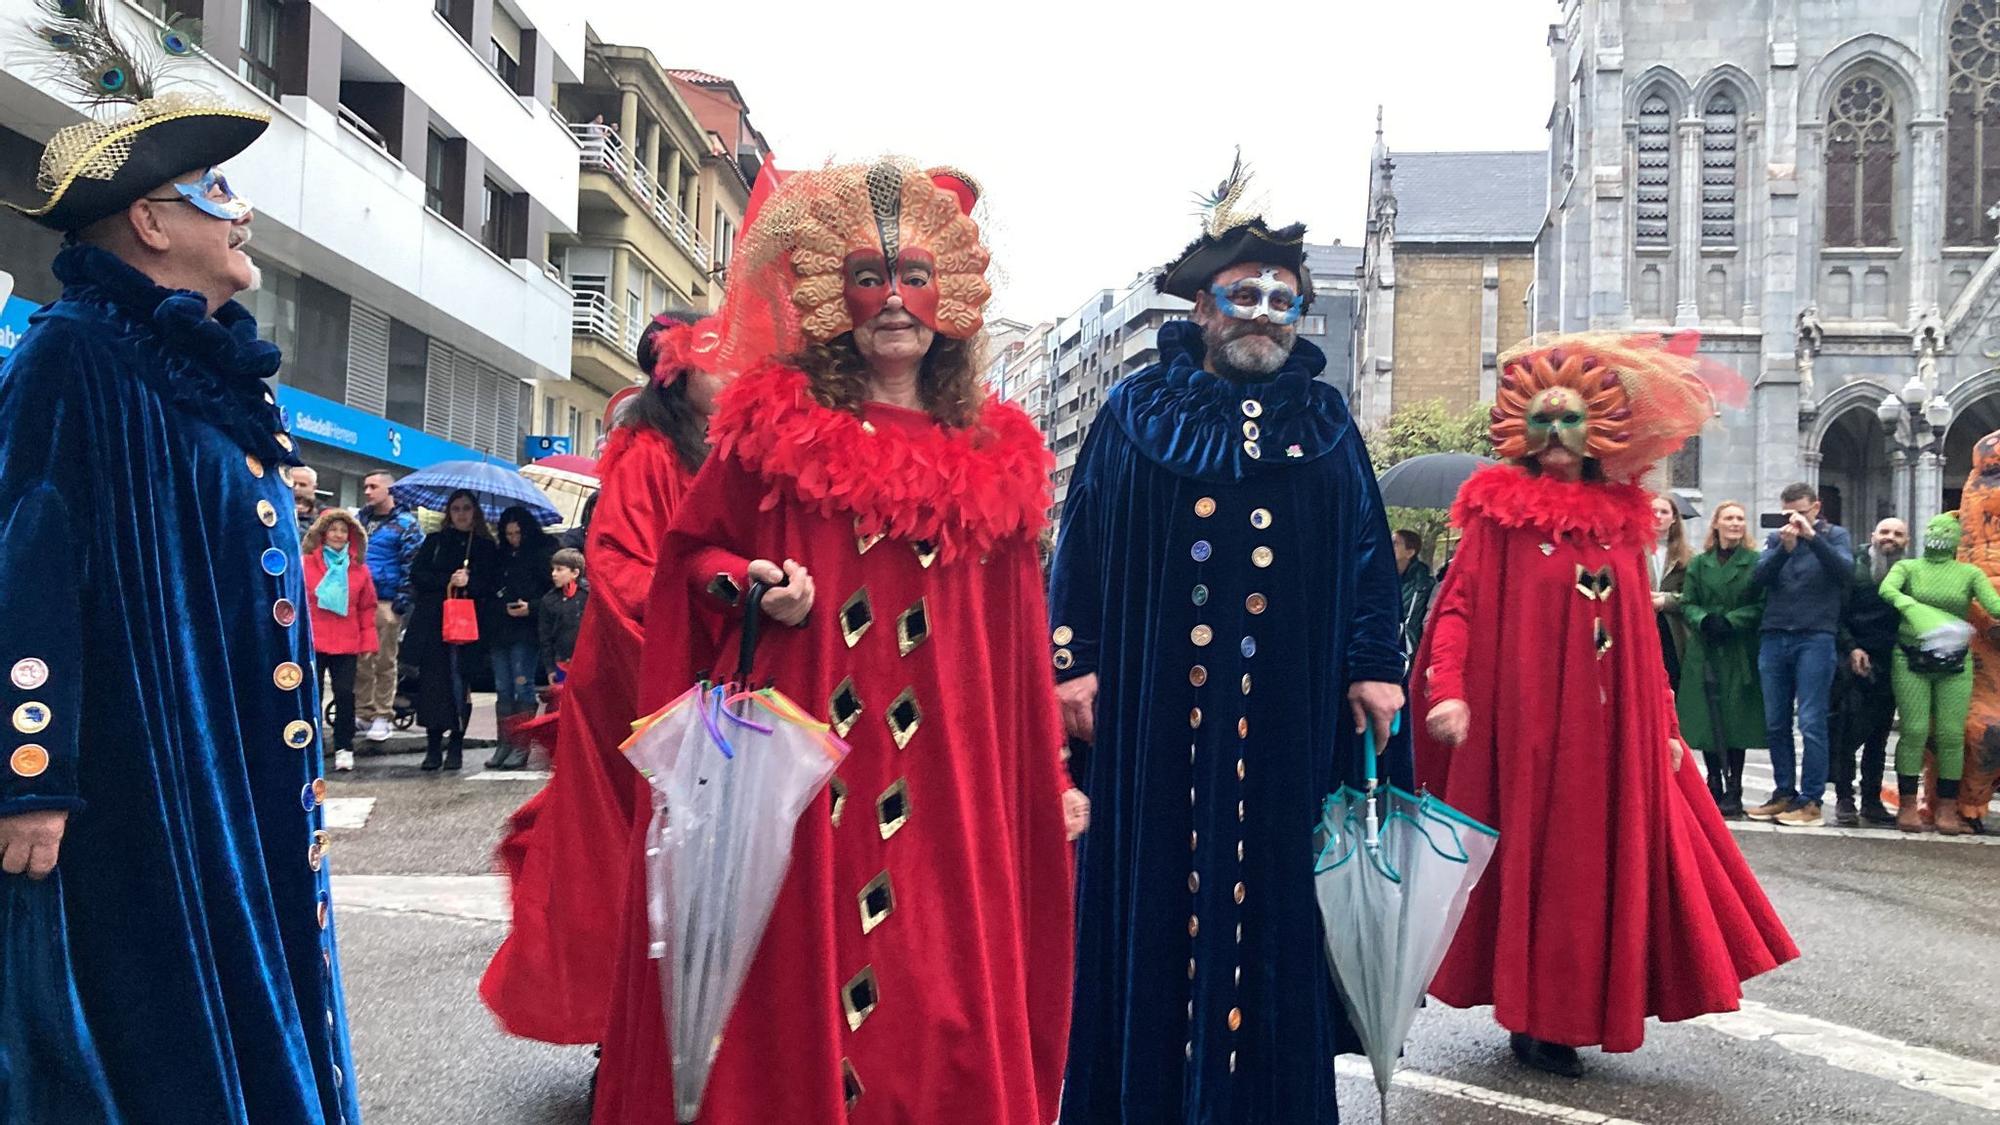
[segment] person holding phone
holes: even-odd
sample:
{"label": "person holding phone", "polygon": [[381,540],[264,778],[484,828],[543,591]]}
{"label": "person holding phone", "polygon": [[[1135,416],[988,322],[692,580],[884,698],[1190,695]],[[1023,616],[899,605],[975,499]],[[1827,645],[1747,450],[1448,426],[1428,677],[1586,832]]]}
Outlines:
{"label": "person holding phone", "polygon": [[[1852,574],[1853,552],[1847,531],[1822,519],[1819,496],[1811,486],[1799,481],[1781,491],[1784,524],[1769,535],[1753,578],[1766,591],[1766,610],[1762,619],[1759,664],[1775,787],[1769,801],[1746,812],[1750,819],[1793,826],[1811,826],[1823,823],[1822,803],[1830,770],[1828,715],[1837,660],[1835,643],[1845,591]],[[1792,720],[1795,710],[1804,762],[1796,756]]]}
{"label": "person holding phone", "polygon": [[494,674],[497,745],[485,768],[491,769],[515,768],[526,763],[529,749],[516,738],[510,718],[533,714],[539,706],[534,691],[539,659],[539,618],[542,600],[552,587],[551,560],[560,546],[525,507],[515,506],[504,510],[499,521],[498,584],[482,615],[482,628]]}

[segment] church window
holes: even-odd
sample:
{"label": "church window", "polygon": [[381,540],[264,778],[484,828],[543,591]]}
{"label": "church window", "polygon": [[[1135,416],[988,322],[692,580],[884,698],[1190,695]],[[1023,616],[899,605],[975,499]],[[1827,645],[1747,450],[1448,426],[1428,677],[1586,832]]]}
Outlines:
{"label": "church window", "polygon": [[1636,243],[1642,247],[1666,247],[1669,243],[1669,226],[1671,207],[1673,123],[1673,108],[1663,95],[1653,92],[1640,103],[1636,147]]}
{"label": "church window", "polygon": [[1841,84],[1829,112],[1825,176],[1826,198],[1826,243],[1834,247],[1891,246],[1896,244],[1894,204],[1898,142],[1893,101],[1884,82],[1869,74],[1858,74]]}
{"label": "church window", "polygon": [[1718,90],[1709,97],[1703,111],[1703,125],[1701,187],[1701,243],[1705,246],[1732,246],[1736,239],[1740,148],[1740,103],[1732,91]]}
{"label": "church window", "polygon": [[1948,30],[1949,79],[1947,92],[1945,244],[1971,247],[1990,242],[2000,235],[2000,224],[1986,214],[2000,201],[2000,0],[1963,0],[1955,9]]}

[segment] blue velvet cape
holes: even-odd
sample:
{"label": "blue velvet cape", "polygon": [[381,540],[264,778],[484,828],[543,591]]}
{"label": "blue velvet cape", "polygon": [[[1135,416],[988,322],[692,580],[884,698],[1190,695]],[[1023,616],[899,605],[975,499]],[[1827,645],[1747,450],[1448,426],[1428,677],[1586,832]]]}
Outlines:
{"label": "blue velvet cape", "polygon": [[320,838],[318,699],[291,493],[278,470],[294,460],[265,383],[280,361],[245,310],[231,302],[209,318],[204,297],[159,288],[108,252],[73,244],[55,260],[64,295],[41,313],[0,374],[0,716],[0,816],[49,807],[71,810],[55,876],[39,883],[0,874],[0,1120],[78,1125],[333,1125],[359,1122]]}
{"label": "blue velvet cape", "polygon": [[1092,825],[1079,844],[1078,950],[1074,1013],[1062,1121],[1089,1125],[1287,1125],[1336,1122],[1334,1054],[1356,1048],[1329,971],[1312,883],[1314,829],[1322,797],[1360,772],[1346,690],[1353,680],[1401,681],[1400,596],[1388,529],[1366,451],[1337,390],[1315,380],[1325,357],[1301,341],[1280,373],[1261,381],[1233,381],[1203,371],[1200,329],[1181,321],[1160,329],[1163,362],[1116,385],[1088,436],[1069,490],[1052,575],[1053,658],[1059,679],[1097,674],[1096,735],[1076,778],[1092,801]]}

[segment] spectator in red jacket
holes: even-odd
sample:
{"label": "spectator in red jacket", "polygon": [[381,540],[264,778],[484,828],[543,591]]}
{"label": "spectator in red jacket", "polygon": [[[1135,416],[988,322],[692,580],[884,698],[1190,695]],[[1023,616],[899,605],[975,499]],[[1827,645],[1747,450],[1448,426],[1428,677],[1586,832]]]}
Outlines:
{"label": "spectator in red jacket", "polygon": [[352,770],[355,727],[355,684],[358,655],[377,652],[379,645],[375,624],[378,597],[366,561],[366,533],[354,517],[342,509],[327,509],[313,522],[301,545],[314,644],[320,670],[330,673],[334,703],[333,738],[336,771]]}

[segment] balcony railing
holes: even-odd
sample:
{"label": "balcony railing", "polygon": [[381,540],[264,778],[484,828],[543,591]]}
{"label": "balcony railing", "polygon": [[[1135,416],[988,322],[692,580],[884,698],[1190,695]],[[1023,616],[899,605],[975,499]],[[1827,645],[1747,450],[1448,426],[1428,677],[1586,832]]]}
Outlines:
{"label": "balcony railing", "polygon": [[572,123],[568,127],[580,146],[580,164],[583,169],[605,173],[618,181],[690,257],[706,272],[712,261],[692,220],[634,157],[615,128],[597,123]]}
{"label": "balcony railing", "polygon": [[583,290],[573,292],[572,309],[572,330],[574,335],[595,337],[616,348],[623,348],[626,333],[623,314],[605,294]]}

